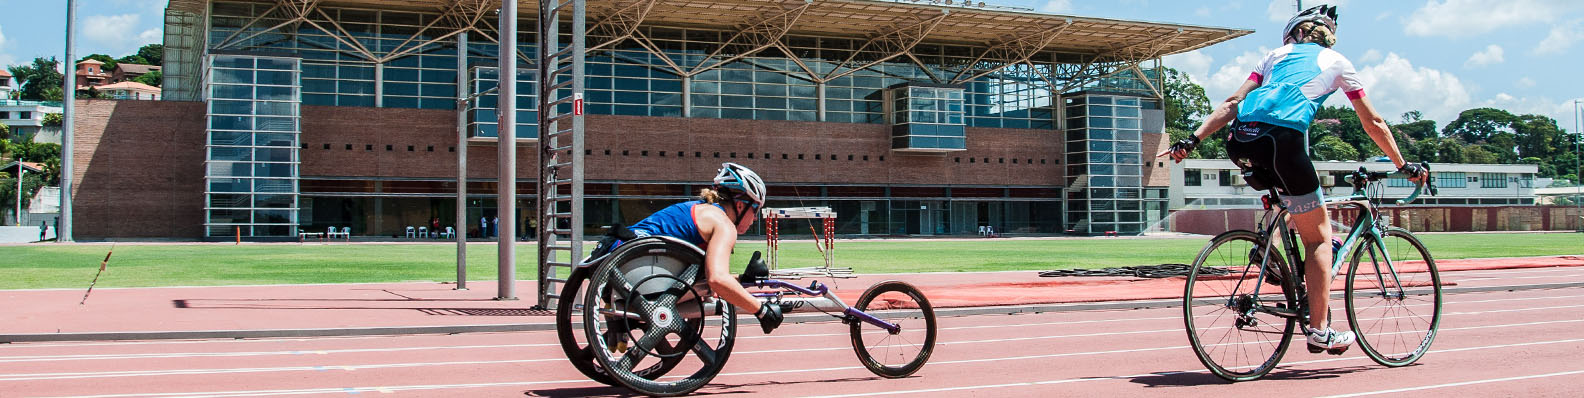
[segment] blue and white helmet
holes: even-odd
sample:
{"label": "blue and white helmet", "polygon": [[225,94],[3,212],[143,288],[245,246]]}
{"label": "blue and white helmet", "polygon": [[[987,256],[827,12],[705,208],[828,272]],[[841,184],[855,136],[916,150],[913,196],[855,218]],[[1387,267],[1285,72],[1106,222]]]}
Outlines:
{"label": "blue and white helmet", "polygon": [[1337,31],[1337,7],[1329,5],[1319,5],[1300,12],[1289,20],[1282,32],[1283,36],[1283,44],[1291,44],[1296,42],[1300,39],[1294,35],[1293,30],[1304,22],[1314,22],[1326,26],[1334,35]]}
{"label": "blue and white helmet", "polygon": [[716,186],[737,192],[758,207],[763,207],[766,197],[766,187],[763,179],[750,169],[735,163],[728,162],[722,164],[722,167],[713,182]]}

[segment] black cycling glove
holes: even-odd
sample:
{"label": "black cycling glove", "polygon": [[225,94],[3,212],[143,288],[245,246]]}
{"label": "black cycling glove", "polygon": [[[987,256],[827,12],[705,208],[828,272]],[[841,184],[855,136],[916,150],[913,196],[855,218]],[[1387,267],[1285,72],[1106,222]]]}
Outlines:
{"label": "black cycling glove", "polygon": [[771,303],[762,303],[760,308],[755,315],[764,333],[769,334],[781,324],[783,320],[782,309],[779,304]]}
{"label": "black cycling glove", "polygon": [[1200,141],[1200,139],[1195,135],[1191,135],[1186,138],[1175,142],[1171,147],[1169,152],[1176,152],[1177,150],[1181,150],[1185,152],[1191,152],[1195,150]]}
{"label": "black cycling glove", "polygon": [[1420,164],[1416,163],[1404,163],[1406,164],[1398,169],[1399,173],[1405,174],[1411,178],[1429,174],[1428,170]]}

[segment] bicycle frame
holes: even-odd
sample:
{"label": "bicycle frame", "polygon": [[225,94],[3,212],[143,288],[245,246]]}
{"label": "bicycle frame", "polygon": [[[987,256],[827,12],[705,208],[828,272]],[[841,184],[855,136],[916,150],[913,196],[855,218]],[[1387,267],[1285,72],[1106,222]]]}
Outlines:
{"label": "bicycle frame", "polygon": [[[1350,249],[1366,235],[1373,237],[1372,259],[1379,253],[1385,259],[1386,268],[1384,275],[1379,265],[1382,261],[1374,261],[1376,277],[1382,278],[1388,273],[1397,291],[1390,292],[1382,285],[1380,294],[1387,297],[1401,298],[1405,296],[1397,271],[1382,240],[1385,227],[1379,216],[1376,200],[1370,197],[1365,189],[1371,178],[1362,168],[1351,176],[1355,181],[1353,192],[1347,197],[1328,199],[1324,202],[1325,208],[1338,206],[1357,209],[1355,220],[1346,237],[1337,248],[1331,265],[1331,273],[1333,280],[1337,277]],[[1267,211],[1260,222],[1256,233],[1260,238],[1261,262],[1253,297],[1260,297],[1264,283],[1259,283],[1271,269],[1270,262],[1271,239],[1279,230],[1287,253],[1288,265],[1292,268],[1298,295],[1302,297],[1307,287],[1301,284],[1305,269],[1302,253],[1306,250],[1300,243],[1294,230],[1288,227],[1288,209],[1280,200],[1280,195],[1273,186],[1263,198]],[[1274,308],[1256,304],[1253,309],[1280,317],[1308,319],[1308,305],[1306,300],[1300,300],[1297,309]],[[1399,205],[1411,202],[1421,194],[1428,182],[1417,188],[1408,198],[1398,201]],[[1239,281],[1234,291],[1249,280],[1245,279]]]}

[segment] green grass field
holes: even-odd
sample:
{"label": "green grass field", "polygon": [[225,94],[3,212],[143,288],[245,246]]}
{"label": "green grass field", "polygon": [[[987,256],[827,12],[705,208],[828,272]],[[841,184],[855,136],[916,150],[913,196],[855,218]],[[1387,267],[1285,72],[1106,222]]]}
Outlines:
{"label": "green grass field", "polygon": [[[116,246],[107,272],[101,277],[98,287],[121,287],[429,281],[452,281],[456,276],[454,244],[246,244],[238,246],[223,244],[125,244]],[[837,241],[836,263],[861,273],[1038,270],[1188,263],[1207,240],[1203,238],[1112,239],[1091,238],[1043,240],[887,240]],[[92,278],[110,245],[34,245],[0,247],[1,289],[84,288]],[[1428,234],[1419,236],[1438,259],[1584,254],[1584,235],[1569,233],[1541,233],[1537,234]],[[493,281],[496,277],[496,254],[494,244],[469,244],[469,281]],[[781,267],[818,266],[820,257],[811,242],[783,243]],[[518,279],[534,279],[535,252],[531,243],[518,248]],[[765,250],[762,242],[740,243],[732,262],[739,269],[755,250]]]}

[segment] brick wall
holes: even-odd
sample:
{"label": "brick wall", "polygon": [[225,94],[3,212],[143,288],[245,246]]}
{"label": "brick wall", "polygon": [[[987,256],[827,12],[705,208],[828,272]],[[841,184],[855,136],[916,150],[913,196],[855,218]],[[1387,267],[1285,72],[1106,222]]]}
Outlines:
{"label": "brick wall", "polygon": [[202,235],[203,214],[204,106],[201,102],[77,100],[75,113],[73,185],[74,237],[83,240],[114,238],[198,238]]}

